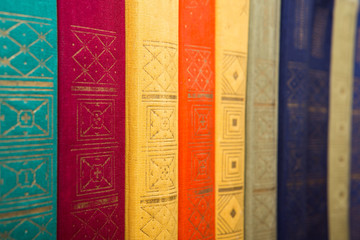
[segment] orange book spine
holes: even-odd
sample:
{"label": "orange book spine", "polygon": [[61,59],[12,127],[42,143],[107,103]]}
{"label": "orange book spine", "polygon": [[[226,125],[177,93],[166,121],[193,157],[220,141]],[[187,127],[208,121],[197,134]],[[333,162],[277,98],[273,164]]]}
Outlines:
{"label": "orange book spine", "polygon": [[215,182],[214,141],[214,131],[215,109],[214,103],[215,83],[215,0],[181,0],[179,7],[179,227],[179,239],[215,239],[215,197],[214,186]]}

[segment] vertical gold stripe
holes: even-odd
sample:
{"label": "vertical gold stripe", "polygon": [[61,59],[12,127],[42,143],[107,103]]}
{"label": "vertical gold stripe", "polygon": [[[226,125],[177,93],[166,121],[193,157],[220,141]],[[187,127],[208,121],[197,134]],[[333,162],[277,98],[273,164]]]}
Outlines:
{"label": "vertical gold stripe", "polygon": [[330,102],[329,125],[328,154],[328,196],[329,230],[330,240],[345,240],[349,239],[349,176],[351,133],[352,86],[353,82],[354,49],[355,40],[356,18],[358,4],[358,0],[335,0],[332,40],[330,80]]}

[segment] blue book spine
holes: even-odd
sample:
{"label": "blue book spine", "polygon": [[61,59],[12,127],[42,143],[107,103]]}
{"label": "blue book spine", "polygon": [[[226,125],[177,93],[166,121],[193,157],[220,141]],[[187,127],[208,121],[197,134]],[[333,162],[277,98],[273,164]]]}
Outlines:
{"label": "blue book spine", "polygon": [[314,0],[282,1],[280,48],[279,91],[279,121],[278,154],[278,240],[294,240],[327,239],[327,227],[326,180],[327,166],[326,162],[327,144],[327,125],[329,81],[330,47],[332,15],[332,1]]}
{"label": "blue book spine", "polygon": [[306,181],[306,189],[307,239],[328,239],[327,194],[327,157],[329,98],[330,68],[331,43],[332,35],[333,1],[325,0],[315,0],[314,3],[312,30],[311,49],[309,64],[309,79],[308,112],[308,117],[307,121],[308,127],[307,138]]}
{"label": "blue book spine", "polygon": [[57,27],[56,0],[1,0],[0,7],[0,239],[56,239],[57,159]]}
{"label": "blue book spine", "polygon": [[356,240],[360,239],[360,230],[359,226],[360,218],[360,12],[358,12],[357,26],[356,35],[355,48],[354,75],[353,96],[353,100],[352,123],[352,127],[351,166],[350,175],[351,173],[350,182],[350,234],[351,240]]}

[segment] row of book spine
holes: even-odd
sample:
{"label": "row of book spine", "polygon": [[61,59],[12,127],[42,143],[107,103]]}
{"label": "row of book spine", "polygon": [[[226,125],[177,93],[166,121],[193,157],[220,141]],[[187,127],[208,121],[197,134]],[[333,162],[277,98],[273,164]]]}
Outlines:
{"label": "row of book spine", "polygon": [[358,8],[357,0],[340,1],[310,0],[283,1],[277,0],[151,0],[91,0],[55,1],[5,0],[0,6],[0,239],[252,239],[256,240],[287,239],[357,239],[360,234],[352,225],[358,218],[359,206],[357,186],[359,181],[358,152],[354,151],[359,137],[352,130],[357,128],[359,106],[356,91],[359,59],[354,56]]}

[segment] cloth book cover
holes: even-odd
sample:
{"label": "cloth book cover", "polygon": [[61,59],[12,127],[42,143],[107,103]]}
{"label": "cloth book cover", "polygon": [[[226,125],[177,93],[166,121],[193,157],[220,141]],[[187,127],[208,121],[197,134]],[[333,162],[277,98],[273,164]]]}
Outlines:
{"label": "cloth book cover", "polygon": [[126,6],[126,137],[126,239],[177,239],[178,233],[178,14],[178,1],[158,0],[147,1],[137,0],[128,0]]}
{"label": "cloth book cover", "polygon": [[353,91],[355,44],[357,15],[359,2],[356,0],[335,0],[334,15],[334,20],[332,36],[331,57],[330,88],[329,132],[328,145],[328,163],[329,167],[328,172],[328,195],[329,207],[328,211],[329,219],[329,240],[343,239],[345,240],[349,239],[349,214],[350,174],[351,150],[351,135],[352,105]]}
{"label": "cloth book cover", "polygon": [[59,29],[59,130],[58,223],[58,239],[124,239],[124,214],[125,202],[124,198],[125,182],[125,71],[125,29],[124,0],[92,0],[91,4],[86,0],[58,0]]}
{"label": "cloth book cover", "polygon": [[279,83],[279,119],[278,168],[278,236],[279,240],[292,239],[328,239],[327,202],[327,154],[329,95],[329,76],[333,5],[332,1],[317,0],[311,1],[297,0],[292,2],[286,1],[282,2],[281,23]]}
{"label": "cloth book cover", "polygon": [[355,47],[353,83],[352,108],[351,142],[350,176],[350,233],[350,239],[355,240],[360,239],[360,229],[358,224],[360,221],[360,146],[360,80],[360,15],[359,9],[357,13],[356,32],[356,37],[354,45]]}
{"label": "cloth book cover", "polygon": [[0,239],[56,239],[57,162],[57,24],[56,1],[2,0],[0,4]]}
{"label": "cloth book cover", "polygon": [[215,129],[215,162],[216,176],[215,187],[216,197],[215,202],[216,238],[221,239],[244,239],[244,170],[245,148],[245,106],[248,42],[249,16],[249,0],[222,0],[216,2],[216,10],[215,14],[216,24],[215,52],[216,56],[215,87],[215,118],[216,122]]}
{"label": "cloth book cover", "polygon": [[215,7],[215,0],[180,0],[179,11],[179,227],[179,239],[215,239],[215,161],[214,142],[215,132],[214,128],[215,114],[214,102],[215,96]]}
{"label": "cloth book cover", "polygon": [[246,155],[245,174],[246,178],[245,185],[246,192],[245,197],[245,239],[260,240],[273,240],[277,239],[276,231],[277,221],[277,150],[278,88],[280,13],[280,0],[254,0],[250,2],[250,23],[249,34],[248,67],[246,111]]}

